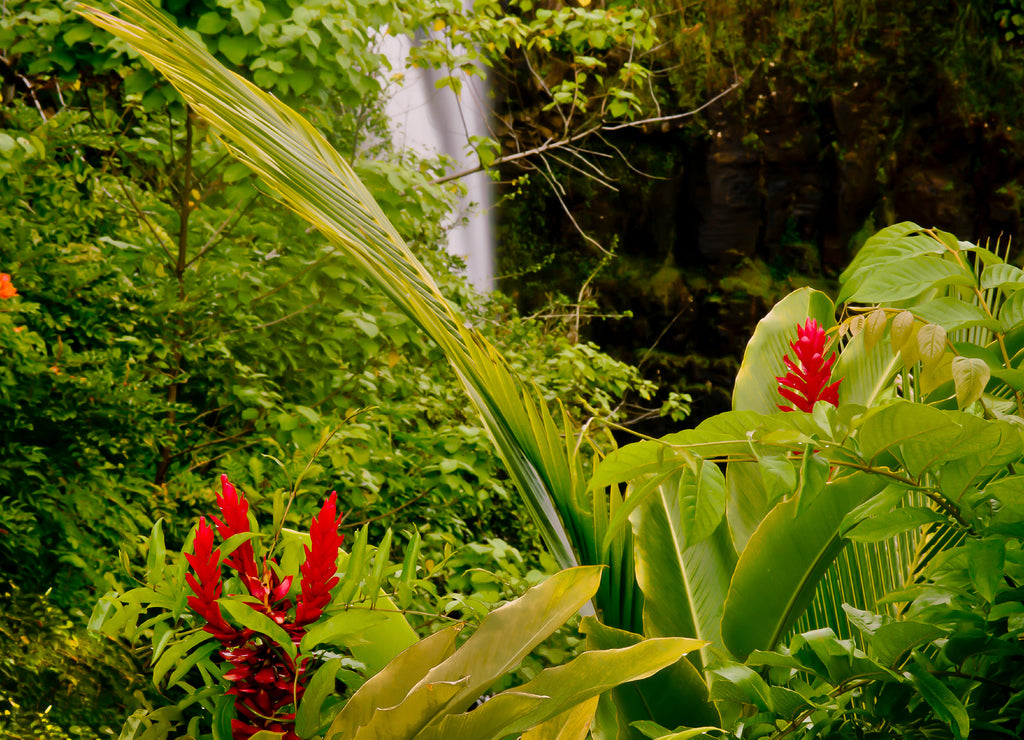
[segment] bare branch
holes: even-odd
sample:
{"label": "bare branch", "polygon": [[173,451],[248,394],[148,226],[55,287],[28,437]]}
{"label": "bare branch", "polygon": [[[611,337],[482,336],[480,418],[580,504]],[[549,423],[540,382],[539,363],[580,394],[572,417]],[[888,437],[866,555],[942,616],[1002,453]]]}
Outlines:
{"label": "bare branch", "polygon": [[736,89],[745,82],[746,78],[739,80],[697,108],[683,113],[628,122],[620,124],[591,126],[571,136],[559,139],[549,139],[539,146],[532,149],[497,158],[487,168],[482,164],[432,180],[431,184],[436,185],[455,180],[483,171],[492,167],[540,155],[551,150],[565,148],[574,143],[591,135],[631,128],[641,128],[651,124],[679,120],[697,115]]}

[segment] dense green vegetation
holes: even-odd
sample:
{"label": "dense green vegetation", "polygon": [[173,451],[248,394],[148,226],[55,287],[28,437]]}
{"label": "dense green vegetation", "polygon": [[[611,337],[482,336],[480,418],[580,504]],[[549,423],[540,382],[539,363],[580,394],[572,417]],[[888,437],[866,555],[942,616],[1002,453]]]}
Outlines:
{"label": "dense green vegetation", "polygon": [[[473,295],[441,249],[441,223],[456,193],[445,164],[389,150],[371,28],[444,30],[415,55],[418,64],[466,70],[478,61],[546,82],[548,101],[522,110],[561,118],[537,156],[599,154],[570,147],[653,112],[667,80],[715,79],[713,53],[686,78],[658,72],[657,30],[727,55],[736,72],[760,65],[755,42],[767,28],[778,39],[820,39],[830,16],[834,42],[864,26],[834,4],[732,5],[669,14],[658,27],[636,9],[483,4],[470,15],[456,7],[265,3],[166,4],[167,16],[143,0],[126,1],[116,17],[26,1],[4,15],[5,101],[0,126],[1,504],[0,732],[14,738],[396,738],[979,737],[1019,736],[1022,532],[1024,274],[1002,243],[973,243],[908,221],[864,233],[865,243],[837,277],[835,298],[810,286],[786,293],[776,265],[751,256],[727,278],[757,323],[730,386],[729,409],[682,430],[621,446],[628,398],[650,400],[654,386],[579,337],[590,297],[524,321],[504,298]],[[985,33],[1011,56],[1016,45],[1001,13],[963,15],[953,34]],[[667,309],[696,279],[666,258],[654,293]],[[518,212],[524,252],[544,235],[535,191],[523,189]],[[470,142],[486,165],[521,161],[502,138]],[[237,68],[279,97],[262,94],[223,65]],[[802,64],[807,79],[842,67]],[[616,258],[601,253],[592,269],[616,270]],[[793,220],[787,242],[814,237]]]}
{"label": "dense green vegetation", "polygon": [[[199,514],[208,512],[218,472],[227,472],[269,513],[291,492],[299,493],[287,519],[295,526],[309,517],[316,496],[335,488],[341,493],[349,533],[369,522],[376,540],[390,527],[398,545],[418,536],[425,559],[451,563],[419,608],[479,615],[539,565],[537,533],[525,520],[477,417],[468,411],[445,355],[368,283],[360,267],[273,200],[165,83],[121,44],[72,12],[72,3],[23,2],[5,5],[0,34],[4,51],[4,106],[0,123],[0,267],[18,294],[1,306],[0,445],[0,572],[11,600],[0,632],[20,657],[0,667],[3,733],[35,738],[34,717],[53,703],[49,721],[78,737],[116,726],[133,703],[134,668],[122,665],[121,689],[105,694],[112,707],[81,718],[65,712],[80,678],[64,668],[66,639],[88,641],[81,629],[98,596],[131,581],[131,571],[118,565],[143,557],[154,521],[162,518],[168,546],[179,547]],[[549,400],[561,399],[580,422],[591,416],[612,419],[624,394],[652,395],[635,371],[566,336],[558,320],[524,322],[503,299],[475,296],[439,246],[458,185],[430,185],[444,165],[389,150],[382,120],[381,58],[366,45],[371,29],[390,21],[399,29],[439,10],[409,5],[404,13],[367,3],[354,23],[340,2],[309,11],[284,3],[167,4],[180,22],[196,29],[219,55],[287,99],[299,100],[343,151],[362,151],[357,170],[453,301],[505,351],[511,365],[529,371]],[[105,671],[102,650],[83,650],[81,671]],[[38,628],[24,629],[34,608],[47,617]],[[471,579],[456,563],[495,572]],[[33,675],[58,687],[42,693]]]}

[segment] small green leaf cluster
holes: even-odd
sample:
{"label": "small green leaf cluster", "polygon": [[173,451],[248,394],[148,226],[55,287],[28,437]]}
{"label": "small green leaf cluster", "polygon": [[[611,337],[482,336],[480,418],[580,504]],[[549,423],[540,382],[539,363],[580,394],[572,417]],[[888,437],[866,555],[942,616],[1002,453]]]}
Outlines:
{"label": "small green leaf cluster", "polygon": [[[657,43],[656,25],[647,10],[624,3],[610,3],[600,8],[589,8],[589,2],[552,8],[540,7],[531,0],[521,0],[512,3],[478,2],[468,11],[458,2],[435,3],[412,14],[408,22],[425,30],[426,39],[411,51],[410,61],[413,66],[447,70],[447,75],[437,81],[437,87],[450,87],[459,94],[465,76],[482,75],[486,69],[500,69],[504,75],[519,66],[532,68],[535,79],[522,81],[522,90],[532,90],[539,84],[545,88],[544,110],[557,109],[566,120],[582,115],[585,120],[632,117],[643,111],[651,72],[642,61]],[[548,86],[542,81],[558,72],[558,78]]]}

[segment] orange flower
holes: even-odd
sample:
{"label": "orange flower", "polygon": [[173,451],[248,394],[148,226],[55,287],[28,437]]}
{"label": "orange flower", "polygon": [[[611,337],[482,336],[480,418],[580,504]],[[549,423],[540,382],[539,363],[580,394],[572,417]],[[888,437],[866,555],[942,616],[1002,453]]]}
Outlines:
{"label": "orange flower", "polygon": [[0,299],[7,299],[12,298],[18,295],[18,293],[11,281],[10,275],[6,273],[0,273]]}

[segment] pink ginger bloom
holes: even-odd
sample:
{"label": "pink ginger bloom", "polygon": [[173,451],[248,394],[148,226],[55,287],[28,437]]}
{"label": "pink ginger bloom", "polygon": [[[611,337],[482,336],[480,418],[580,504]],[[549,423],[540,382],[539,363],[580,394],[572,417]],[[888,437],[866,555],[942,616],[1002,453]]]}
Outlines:
{"label": "pink ginger bloom", "polygon": [[[808,318],[804,325],[797,327],[798,339],[790,344],[796,362],[790,359],[788,355],[784,356],[784,362],[789,371],[786,375],[776,377],[779,387],[779,393],[801,411],[812,412],[816,401],[825,401],[838,407],[838,389],[841,379],[829,384],[832,367],[837,357],[834,352],[825,360],[825,331],[814,318]],[[779,405],[779,409],[787,412],[795,409],[790,406]]]}

